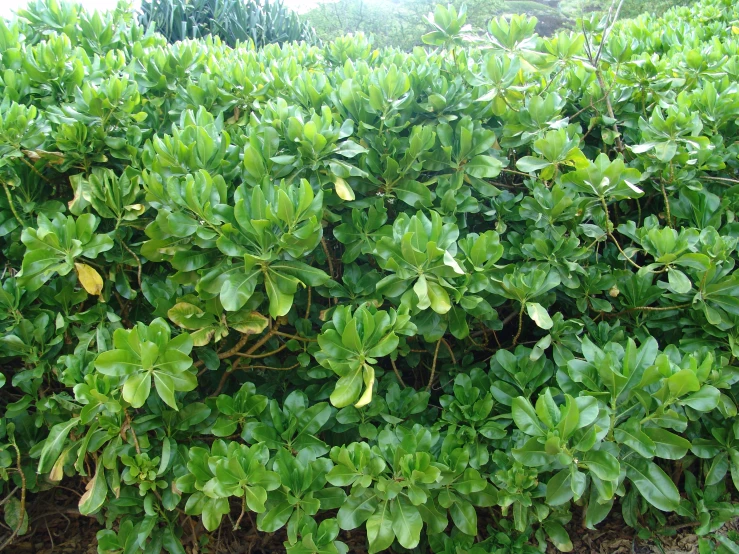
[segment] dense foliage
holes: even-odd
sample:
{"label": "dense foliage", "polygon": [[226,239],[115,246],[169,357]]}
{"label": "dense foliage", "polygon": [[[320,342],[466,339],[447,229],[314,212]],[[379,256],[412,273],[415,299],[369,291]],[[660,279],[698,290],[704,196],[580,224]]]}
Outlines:
{"label": "dense foliage", "polygon": [[468,38],[464,18],[455,9],[436,8],[424,50],[373,50],[361,35],[316,47],[302,43],[231,49],[215,37],[169,44],[122,9],[102,16],[49,4],[34,4],[15,22],[0,25],[0,245],[4,259],[0,297],[1,404],[0,457],[5,523],[16,535],[27,532],[27,495],[56,486],[85,486],[78,510],[100,518],[99,552],[183,552],[182,542],[210,540],[207,532],[252,521],[261,532],[281,532],[290,554],[347,552],[342,530],[362,529],[372,553],[393,547],[454,554],[536,552],[549,542],[567,552],[571,526],[595,527],[614,511],[645,534],[681,517],[706,536],[739,512],[732,500],[739,482],[739,426],[737,422],[739,311],[736,208],[739,191],[739,8],[730,0],[716,0],[622,23],[583,21],[583,31],[540,38],[527,18],[493,19],[484,40]]}
{"label": "dense foliage", "polygon": [[151,24],[171,42],[180,40],[204,37],[210,34],[218,36],[222,41],[231,46],[235,46],[239,42],[252,41],[258,48],[268,44],[305,40],[309,42],[316,42],[314,29],[307,22],[301,22],[297,14],[285,6],[281,0],[215,0],[143,0],[140,9],[139,22],[146,27]]}

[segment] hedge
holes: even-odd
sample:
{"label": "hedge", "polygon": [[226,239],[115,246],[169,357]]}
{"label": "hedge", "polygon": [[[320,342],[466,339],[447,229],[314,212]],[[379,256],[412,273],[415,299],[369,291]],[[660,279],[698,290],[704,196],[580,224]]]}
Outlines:
{"label": "hedge", "polygon": [[736,208],[739,197],[739,6],[730,0],[705,0],[657,18],[582,20],[581,31],[536,37],[534,18],[494,18],[483,35],[467,29],[464,14],[440,7],[430,16],[425,48],[374,50],[361,34],[314,47],[303,43],[232,48],[211,37],[169,44],[152,30],[142,28],[124,6],[105,15],[39,0],[12,21],[0,23],[0,244],[4,261],[0,294],[0,414],[0,480],[8,535],[0,548],[31,529],[27,512],[33,494],[58,486],[83,490],[78,510],[99,520],[99,553],[183,553],[184,546],[206,548],[220,527],[237,529],[251,520],[261,533],[279,532],[289,554],[348,552],[345,531],[360,529],[371,553],[385,550],[469,554],[573,549],[569,532],[595,527],[614,512],[645,536],[680,522],[694,522],[698,535],[709,535],[738,513],[739,427],[737,423],[739,288]]}

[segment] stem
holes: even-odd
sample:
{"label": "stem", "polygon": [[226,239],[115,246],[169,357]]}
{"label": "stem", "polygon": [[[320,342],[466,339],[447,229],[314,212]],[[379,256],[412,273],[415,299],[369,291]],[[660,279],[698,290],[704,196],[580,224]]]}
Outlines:
{"label": "stem", "polygon": [[633,266],[638,269],[641,269],[641,266],[635,262],[628,256],[626,254],[621,247],[620,244],[613,234],[611,230],[612,224],[610,219],[606,202],[604,197],[601,197],[600,200],[605,213],[606,221],[606,229],[607,233],[625,259]]}
{"label": "stem", "polygon": [[[252,354],[262,346],[270,339],[277,334],[278,325],[276,323],[275,326],[248,349],[245,354],[249,355]],[[238,367],[240,360],[238,360],[223,374],[215,391],[209,396],[212,397],[218,396],[223,388],[227,379]],[[241,340],[237,344],[238,348],[234,347],[227,352],[219,355],[219,359],[222,359],[238,352],[238,351],[248,339],[248,335],[244,335]]]}
{"label": "stem", "polygon": [[239,529],[239,525],[245,513],[246,492],[242,491],[243,495],[242,496],[241,511],[239,516],[234,525],[233,530],[233,531],[237,531]]}
{"label": "stem", "polygon": [[328,247],[325,237],[321,237],[321,244],[326,257],[329,268],[329,272],[332,279],[335,277],[334,270],[333,262]]}
{"label": "stem", "polygon": [[434,380],[437,362],[439,349],[443,339],[443,337],[437,342],[434,354],[429,381],[426,388],[427,391],[430,391]]}
{"label": "stem", "polygon": [[517,344],[519,338],[522,332],[523,317],[523,313],[525,308],[525,303],[521,301],[521,307],[518,316],[518,329],[516,334],[513,340],[513,347]]}
{"label": "stem", "polygon": [[287,347],[287,342],[276,349],[266,353],[258,354],[249,354],[237,352],[236,355],[241,357],[248,358],[266,358],[273,355],[278,353],[283,350]]}
{"label": "stem", "polygon": [[725,182],[735,184],[739,184],[739,180],[721,177],[705,176],[701,176],[700,179],[713,180],[711,181]]}
{"label": "stem", "polygon": [[124,409],[125,418],[126,420],[127,426],[131,433],[137,454],[141,454],[141,451],[137,436],[133,428],[131,419],[127,409]]}
{"label": "stem", "polygon": [[298,362],[288,367],[278,367],[272,366],[256,365],[246,366],[240,369],[244,370],[244,371],[253,369],[260,370],[288,371],[296,368],[301,364]]}
{"label": "stem", "polygon": [[13,541],[20,531],[27,516],[25,511],[26,497],[26,491],[27,485],[25,476],[22,469],[21,460],[21,454],[13,437],[11,444],[16,452],[16,466],[21,479],[22,486],[21,487],[21,497],[19,515],[20,513],[18,524],[11,534],[0,546],[0,551],[2,551]]}
{"label": "stem", "polygon": [[452,359],[453,364],[457,366],[457,361],[451,347],[447,341],[442,337],[442,339],[441,340],[447,349]]}
{"label": "stem", "polygon": [[673,229],[673,225],[671,215],[671,211],[670,207],[669,200],[663,181],[661,183],[661,190],[663,198],[665,203],[666,217],[669,227]]}
{"label": "stem", "polygon": [[129,252],[134,258],[137,264],[137,276],[139,288],[141,288],[142,278],[142,265],[139,257],[127,246],[123,240],[120,240],[121,244],[125,250]]}
{"label": "stem", "polygon": [[304,318],[309,319],[312,297],[312,287],[308,286],[310,287],[307,287],[307,304]]}
{"label": "stem", "polygon": [[238,353],[243,346],[245,345],[249,338],[249,334],[243,334],[239,340],[232,348],[225,352],[218,354],[218,359],[224,359],[232,356]]}
{"label": "stem", "polygon": [[296,340],[306,342],[317,342],[317,340],[315,339],[303,337],[297,335],[293,335],[291,334],[278,331],[274,331],[274,335],[280,336]]}
{"label": "stem", "polygon": [[406,388],[406,386],[404,382],[396,365],[395,361],[391,356],[390,360],[395,374],[402,388]]}
{"label": "stem", "polygon": [[[619,152],[623,152],[624,146],[621,140],[618,126],[615,122],[613,125],[613,131],[617,134],[616,138],[616,142],[617,148]],[[606,94],[605,98],[608,114],[611,119],[616,119],[610,99],[610,94]],[[605,83],[600,69],[596,66],[596,76],[598,80],[599,85],[603,91],[605,88]]]}
{"label": "stem", "polygon": [[16,219],[19,223],[24,230],[26,225],[19,215],[15,208],[11,194],[9,189],[7,183],[3,181],[3,185],[8,201],[11,210]]}

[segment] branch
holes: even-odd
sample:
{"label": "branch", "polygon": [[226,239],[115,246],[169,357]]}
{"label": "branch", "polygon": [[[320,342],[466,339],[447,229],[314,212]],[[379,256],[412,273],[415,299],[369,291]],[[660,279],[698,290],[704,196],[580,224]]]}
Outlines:
{"label": "branch", "polygon": [[426,389],[428,392],[431,388],[434,380],[436,368],[439,349],[443,339],[443,336],[437,343],[435,348],[433,362],[432,364],[430,377]]}
{"label": "branch", "polygon": [[398,370],[394,359],[391,356],[390,361],[396,376],[402,388],[405,388],[406,386]]}

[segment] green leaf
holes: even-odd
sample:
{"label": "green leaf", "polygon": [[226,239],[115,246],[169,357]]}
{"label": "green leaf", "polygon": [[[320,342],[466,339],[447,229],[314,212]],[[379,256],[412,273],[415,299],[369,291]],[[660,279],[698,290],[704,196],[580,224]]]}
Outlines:
{"label": "green leaf", "polygon": [[461,531],[467,535],[476,536],[478,532],[477,525],[477,515],[475,509],[471,503],[465,500],[459,499],[448,508],[454,525]]}
{"label": "green leaf", "polygon": [[41,474],[49,472],[61,453],[63,447],[67,437],[71,430],[79,424],[80,419],[76,417],[67,421],[56,424],[50,429],[49,434],[45,441],[41,453],[37,470],[37,473]]}
{"label": "green leaf", "polygon": [[640,459],[623,460],[627,470],[627,476],[641,494],[650,504],[663,511],[669,512],[677,510],[680,500],[680,494],[674,483],[662,469],[651,461]]}
{"label": "green leaf", "polygon": [[95,360],[95,368],[105,375],[116,377],[120,377],[128,375],[141,369],[141,360],[131,352],[126,350],[108,350],[110,351],[100,353]]}
{"label": "green leaf", "polygon": [[337,519],[341,528],[345,530],[351,530],[355,529],[364,523],[376,510],[379,504],[379,500],[376,494],[372,491],[365,489],[355,488],[337,513]]}
{"label": "green leaf", "polygon": [[583,462],[587,465],[588,469],[600,479],[607,481],[616,481],[620,473],[620,465],[617,458],[604,450],[589,450],[583,457]]}
{"label": "green leaf", "polygon": [[390,548],[395,539],[395,533],[393,530],[393,521],[390,511],[389,502],[385,501],[380,504],[376,511],[367,519],[366,526],[367,538],[369,542],[369,550],[370,554],[384,551]]}
{"label": "green leaf", "polygon": [[124,384],[122,393],[123,399],[135,408],[140,408],[145,402],[150,394],[151,386],[151,372],[141,372],[136,374],[129,376]]}
{"label": "green leaf", "polygon": [[513,420],[519,428],[528,435],[536,437],[542,437],[547,435],[537,416],[535,409],[527,399],[523,397],[518,397],[513,399],[511,407]]}
{"label": "green leaf", "polygon": [[420,536],[423,525],[422,519],[418,510],[405,496],[398,496],[391,504],[392,529],[395,534],[400,545],[407,549],[411,549],[416,547],[420,541]]}
{"label": "green leaf", "polygon": [[654,442],[656,449],[656,456],[666,459],[678,460],[684,457],[687,452],[691,447],[691,443],[687,440],[679,436],[664,429],[651,427],[645,427],[642,431]]}
{"label": "green leaf", "polygon": [[572,499],[573,493],[571,479],[571,470],[567,468],[558,472],[548,481],[546,489],[546,499],[548,504],[552,506],[562,505]]}

